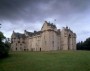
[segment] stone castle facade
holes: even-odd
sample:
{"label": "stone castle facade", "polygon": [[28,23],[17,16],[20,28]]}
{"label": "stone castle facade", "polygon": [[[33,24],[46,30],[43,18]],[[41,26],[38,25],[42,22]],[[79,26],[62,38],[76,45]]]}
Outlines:
{"label": "stone castle facade", "polygon": [[48,23],[50,22],[45,21],[40,31],[29,32],[25,30],[24,33],[24,34],[14,32],[14,30],[11,36],[11,50],[14,51],[45,51],[60,50],[76,50],[76,34],[71,31],[68,27],[63,27],[63,28],[62,30],[58,29],[57,28],[53,23]]}

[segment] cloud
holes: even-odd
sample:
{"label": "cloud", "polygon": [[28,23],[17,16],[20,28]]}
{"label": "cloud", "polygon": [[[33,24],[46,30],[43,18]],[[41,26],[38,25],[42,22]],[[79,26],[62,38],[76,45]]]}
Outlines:
{"label": "cloud", "polygon": [[[90,4],[90,0],[0,0],[0,23],[2,23],[2,25],[3,25],[1,30],[4,31],[5,34],[7,34],[7,30],[9,32],[13,32],[11,31],[15,30],[19,32],[21,32],[26,29],[31,31],[36,30],[40,30],[41,27],[45,19],[46,20],[50,20],[48,21],[56,23],[57,27],[60,28],[67,25],[71,27],[72,30],[76,32],[78,36],[80,36],[84,35],[85,33],[82,34],[83,31],[87,32],[89,30],[90,30],[88,26],[86,25],[89,25],[90,21],[89,22],[90,18],[89,20],[90,13],[89,15],[90,9],[89,10]],[[77,39],[80,40],[81,40],[80,37]],[[53,20],[56,19],[56,22]],[[86,33],[88,34],[90,32]],[[83,28],[80,28],[81,27]],[[87,27],[87,30],[86,29]]]}
{"label": "cloud", "polygon": [[72,13],[80,11],[82,12],[83,10],[84,12],[88,5],[89,4],[87,4],[89,0],[81,0],[83,1],[79,0],[0,0],[0,17],[3,21],[3,19],[7,20],[5,19],[12,20],[22,20],[20,19],[27,21],[35,21],[41,19],[41,20],[48,17],[58,16],[58,17],[62,15],[63,16],[65,17]]}

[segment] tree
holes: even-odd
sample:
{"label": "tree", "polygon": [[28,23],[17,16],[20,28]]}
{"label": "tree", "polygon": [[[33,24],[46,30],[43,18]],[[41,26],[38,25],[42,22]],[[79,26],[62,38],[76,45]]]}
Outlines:
{"label": "tree", "polygon": [[84,44],[85,50],[90,50],[90,38],[87,38],[85,42],[84,40]]}
{"label": "tree", "polygon": [[2,42],[5,38],[5,37],[1,31],[0,33],[0,42]]}
{"label": "tree", "polygon": [[4,39],[5,41],[5,37],[1,31],[0,33],[0,58],[2,58],[8,56],[9,49],[10,47],[8,42],[3,42]]}
{"label": "tree", "polygon": [[77,44],[77,50],[84,50],[83,43],[85,42],[82,41],[78,43]]}
{"label": "tree", "polygon": [[83,42],[82,41],[78,43],[77,44],[77,50],[90,50],[90,37],[88,38]]}

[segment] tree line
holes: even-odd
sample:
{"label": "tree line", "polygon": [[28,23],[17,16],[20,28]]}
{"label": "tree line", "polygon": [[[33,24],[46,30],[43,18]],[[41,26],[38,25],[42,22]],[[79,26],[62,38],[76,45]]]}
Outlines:
{"label": "tree line", "polygon": [[90,37],[88,38],[84,41],[78,42],[77,45],[77,50],[90,50]]}

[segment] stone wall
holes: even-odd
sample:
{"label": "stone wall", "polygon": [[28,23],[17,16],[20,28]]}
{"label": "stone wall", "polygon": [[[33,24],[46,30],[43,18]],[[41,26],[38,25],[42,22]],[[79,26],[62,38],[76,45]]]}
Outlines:
{"label": "stone wall", "polygon": [[63,28],[62,30],[58,29],[57,28],[56,26],[52,24],[45,21],[45,22],[42,27],[41,30],[42,31],[35,32],[37,31],[33,32],[27,32],[25,29],[24,34],[16,33],[13,31],[13,33],[11,37],[12,44],[11,45],[11,50],[14,51],[45,51],[60,50],[76,50],[76,34],[71,31],[68,27],[63,27]]}

